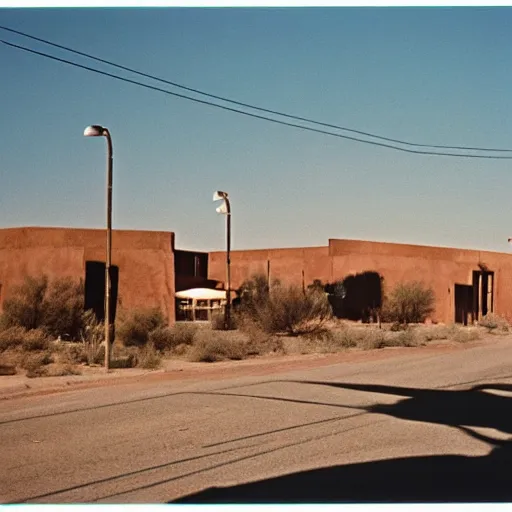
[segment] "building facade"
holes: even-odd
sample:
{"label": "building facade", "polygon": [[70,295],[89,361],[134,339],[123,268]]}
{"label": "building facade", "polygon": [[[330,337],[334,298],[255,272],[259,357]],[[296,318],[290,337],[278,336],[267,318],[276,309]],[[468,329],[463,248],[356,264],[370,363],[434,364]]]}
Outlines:
{"label": "building facade", "polygon": [[[469,323],[481,319],[486,313],[493,312],[512,321],[512,255],[493,252],[337,239],[330,239],[327,246],[281,249],[231,251],[231,289],[237,289],[245,280],[262,273],[269,279],[306,287],[316,281],[326,285],[333,284],[351,275],[355,276],[355,286],[364,290],[366,280],[357,277],[370,274],[379,276],[384,294],[389,293],[397,283],[418,280],[433,288],[436,300],[432,321],[447,323]],[[172,323],[176,320],[176,293],[192,289],[224,289],[226,258],[225,252],[197,252],[174,249],[174,233],[167,232],[114,230],[112,248],[112,310],[159,307]],[[101,319],[103,314],[105,278],[105,229],[44,228],[27,227],[0,229],[0,308],[15,286],[21,284],[25,276],[46,275],[50,278],[69,277],[85,281],[85,307],[94,309]]]}
{"label": "building facade", "polygon": [[[388,243],[331,239],[326,247],[232,251],[231,259],[232,288],[236,289],[245,280],[257,273],[267,275],[270,281],[274,279],[305,287],[317,280],[327,284],[343,280],[346,276],[367,273],[377,273],[381,276],[384,294],[389,293],[398,282],[422,281],[433,289],[435,296],[435,311],[432,317],[433,322],[452,323],[469,323],[480,319],[490,311],[512,320],[512,255],[493,252]],[[209,259],[209,278],[214,279],[223,279],[225,275],[225,252],[211,252]]]}
{"label": "building facade", "polygon": [[[28,227],[22,228],[0,229],[0,308],[15,286],[22,283],[25,276],[47,275],[49,279],[67,277],[84,281],[86,308],[93,309],[102,320],[105,291],[106,230],[94,229],[47,228]],[[136,308],[159,307],[173,323],[175,316],[174,234],[166,232],[134,231],[114,230],[112,234],[112,316],[121,307],[128,309]]]}

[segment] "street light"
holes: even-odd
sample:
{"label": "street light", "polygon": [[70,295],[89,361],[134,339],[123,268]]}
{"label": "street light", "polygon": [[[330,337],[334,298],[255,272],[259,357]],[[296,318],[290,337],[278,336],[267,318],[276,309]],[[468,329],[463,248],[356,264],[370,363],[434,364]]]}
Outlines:
{"label": "street light", "polygon": [[108,129],[99,125],[92,125],[85,128],[84,132],[84,136],[89,137],[97,137],[104,136],[107,141],[107,235],[106,254],[105,277],[105,300],[104,305],[105,327],[105,370],[109,372],[110,360],[110,302],[111,282],[110,275],[111,257],[112,223],[112,200],[113,156],[111,136]]}
{"label": "street light", "polygon": [[221,200],[224,202],[216,209],[217,213],[226,214],[226,242],[227,246],[226,251],[226,301],[224,321],[224,325],[225,329],[231,329],[231,299],[230,266],[230,256],[231,234],[231,210],[229,198],[227,193],[222,191],[216,191],[213,196],[213,201],[217,201]]}

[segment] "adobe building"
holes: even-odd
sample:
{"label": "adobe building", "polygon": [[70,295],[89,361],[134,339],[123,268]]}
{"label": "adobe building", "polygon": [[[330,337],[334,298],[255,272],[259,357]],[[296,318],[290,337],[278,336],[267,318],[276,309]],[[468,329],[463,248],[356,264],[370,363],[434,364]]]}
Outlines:
{"label": "adobe building", "polygon": [[[82,279],[85,284],[85,304],[87,309],[93,309],[99,318],[104,319],[106,231],[101,229],[84,229],[27,227],[23,228],[0,229],[0,307],[15,286],[21,284],[25,276],[39,276],[45,274],[50,278],[72,277],[76,280]],[[135,308],[157,307],[167,314],[171,323],[175,317],[174,298],[175,290],[174,267],[174,234],[166,232],[134,231],[114,230],[112,234],[112,249],[111,288],[113,317],[120,306],[128,309]]]}
{"label": "adobe building", "polygon": [[[480,319],[489,311],[512,320],[512,255],[494,252],[350,240],[330,239],[328,245],[321,247],[235,251],[231,252],[231,264],[232,288],[237,289],[244,280],[256,274],[266,274],[270,282],[274,279],[305,287],[317,280],[325,284],[334,283],[352,275],[372,272],[380,275],[385,295],[390,292],[398,282],[422,281],[433,289],[436,298],[435,311],[432,317],[433,322],[450,323],[456,322],[466,324]],[[221,280],[225,275],[225,252],[212,252],[209,256],[209,278]]]}
{"label": "adobe building", "polygon": [[[512,320],[512,255],[492,252],[348,240],[331,239],[327,246],[299,248],[231,251],[231,288],[236,289],[247,279],[256,274],[264,274],[270,279],[306,287],[316,281],[331,284],[350,276],[371,273],[380,277],[385,294],[400,282],[421,280],[435,291],[436,303],[432,321],[447,323],[457,322],[466,323],[479,320],[489,311]],[[112,284],[113,316],[120,307],[127,309],[159,307],[173,324],[176,319],[177,301],[191,289],[223,290],[226,270],[225,252],[197,252],[175,249],[175,238],[172,232],[114,230],[112,244]],[[5,299],[24,277],[45,274],[50,278],[71,277],[85,281],[85,306],[94,310],[99,318],[103,318],[105,275],[105,229],[91,229],[24,227],[0,229],[0,310]]]}

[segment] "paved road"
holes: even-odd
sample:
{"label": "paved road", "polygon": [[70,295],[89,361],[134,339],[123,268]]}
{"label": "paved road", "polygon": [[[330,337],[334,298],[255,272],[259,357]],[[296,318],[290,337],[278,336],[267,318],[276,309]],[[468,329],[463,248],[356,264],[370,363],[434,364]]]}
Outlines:
{"label": "paved road", "polygon": [[512,436],[512,339],[501,339],[490,344],[452,352],[435,353],[419,350],[388,359],[336,365],[259,377],[251,377],[203,382],[143,382],[0,402],[0,502],[126,502],[317,501],[512,501],[511,451],[507,442]]}

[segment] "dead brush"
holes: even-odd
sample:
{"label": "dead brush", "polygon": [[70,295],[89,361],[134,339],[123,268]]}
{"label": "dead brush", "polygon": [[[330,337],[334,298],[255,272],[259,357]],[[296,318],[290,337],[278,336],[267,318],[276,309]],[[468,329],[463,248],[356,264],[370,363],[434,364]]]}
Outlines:
{"label": "dead brush", "polygon": [[465,343],[478,340],[481,338],[481,333],[478,328],[474,327],[461,327],[457,329],[457,330],[451,338],[454,341],[460,343]]}
{"label": "dead brush", "polygon": [[482,327],[487,329],[489,333],[498,334],[505,334],[510,332],[511,327],[507,319],[500,316],[492,313],[487,313],[477,324]]}
{"label": "dead brush", "polygon": [[190,351],[189,356],[190,360],[196,362],[213,362],[225,360],[238,360],[245,359],[249,354],[249,346],[247,338],[239,332],[235,331],[216,331],[205,329],[198,332],[194,340],[194,343]]}
{"label": "dead brush", "polygon": [[105,348],[101,345],[104,339],[104,324],[98,321],[93,311],[89,310],[83,314],[83,327],[80,333],[80,337],[85,350],[85,355],[88,365],[96,364],[101,360],[102,354],[102,348],[104,353]]}
{"label": "dead brush", "polygon": [[147,345],[139,349],[139,354],[136,361],[136,365],[141,368],[146,369],[157,369],[161,366],[162,362],[162,357],[152,344],[148,343]]}

